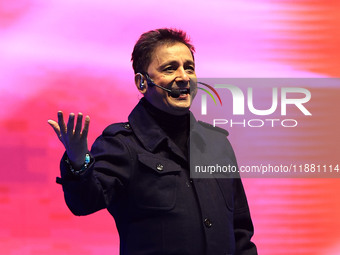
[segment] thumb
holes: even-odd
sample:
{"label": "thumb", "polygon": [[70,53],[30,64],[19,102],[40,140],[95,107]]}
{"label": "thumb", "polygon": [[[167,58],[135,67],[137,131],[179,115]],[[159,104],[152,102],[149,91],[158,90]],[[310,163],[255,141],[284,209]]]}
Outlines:
{"label": "thumb", "polygon": [[48,123],[53,129],[58,137],[58,139],[61,139],[61,135],[60,128],[57,122],[50,119],[47,121]]}

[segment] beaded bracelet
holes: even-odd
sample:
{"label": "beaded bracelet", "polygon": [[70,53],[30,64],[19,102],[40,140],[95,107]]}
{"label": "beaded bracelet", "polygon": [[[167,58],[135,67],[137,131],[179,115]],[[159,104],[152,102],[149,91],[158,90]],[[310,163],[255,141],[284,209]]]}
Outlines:
{"label": "beaded bracelet", "polygon": [[67,163],[72,174],[77,175],[79,175],[88,168],[88,166],[91,160],[89,153],[86,153],[85,158],[84,164],[83,165],[81,169],[79,170],[75,170],[71,164],[68,157],[65,160],[66,164]]}

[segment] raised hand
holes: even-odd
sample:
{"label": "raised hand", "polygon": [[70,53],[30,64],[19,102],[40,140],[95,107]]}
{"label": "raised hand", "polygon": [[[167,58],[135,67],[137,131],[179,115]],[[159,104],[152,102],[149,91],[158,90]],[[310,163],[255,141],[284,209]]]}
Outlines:
{"label": "raised hand", "polygon": [[69,159],[74,169],[80,169],[84,163],[86,153],[88,152],[88,148],[87,137],[89,128],[90,118],[89,116],[86,116],[83,129],[82,128],[82,121],[83,117],[82,112],[78,114],[76,122],[76,126],[74,128],[74,123],[75,115],[74,113],[70,113],[67,125],[66,127],[64,120],[63,113],[64,112],[60,111],[58,113],[58,122],[52,120],[48,120],[48,122],[54,130],[58,137],[58,138],[63,144],[66,150]]}

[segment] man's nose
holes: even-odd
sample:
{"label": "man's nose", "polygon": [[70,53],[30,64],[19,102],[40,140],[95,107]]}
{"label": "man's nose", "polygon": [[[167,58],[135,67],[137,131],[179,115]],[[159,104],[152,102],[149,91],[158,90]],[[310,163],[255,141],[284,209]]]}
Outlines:
{"label": "man's nose", "polygon": [[176,81],[179,82],[189,82],[190,80],[190,78],[188,74],[183,67],[179,68],[178,67]]}

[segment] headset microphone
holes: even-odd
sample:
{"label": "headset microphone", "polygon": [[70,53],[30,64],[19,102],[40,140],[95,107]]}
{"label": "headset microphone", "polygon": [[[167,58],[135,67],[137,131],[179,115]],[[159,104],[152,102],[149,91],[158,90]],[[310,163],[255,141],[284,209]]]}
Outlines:
{"label": "headset microphone", "polygon": [[182,94],[190,94],[190,90],[189,88],[177,89],[171,89],[171,90],[158,85],[154,83],[152,79],[150,78],[148,74],[145,74],[146,78],[148,82],[148,85],[156,86],[157,87],[163,89],[163,90],[168,92],[169,96],[174,97],[172,98],[177,98]]}

